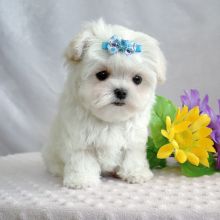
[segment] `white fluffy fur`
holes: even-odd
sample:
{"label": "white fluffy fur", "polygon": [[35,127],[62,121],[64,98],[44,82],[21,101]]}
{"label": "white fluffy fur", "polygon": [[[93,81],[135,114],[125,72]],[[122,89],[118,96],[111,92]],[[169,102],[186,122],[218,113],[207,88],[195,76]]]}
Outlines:
{"label": "white fluffy fur", "polygon": [[[66,52],[66,61],[69,73],[60,102],[60,107],[51,130],[50,142],[43,150],[43,157],[49,171],[53,174],[63,176],[63,182],[66,187],[80,188],[90,186],[99,183],[101,174],[109,173],[114,173],[121,178],[131,183],[143,183],[153,176],[149,168],[146,158],[146,142],[148,134],[147,127],[149,122],[151,109],[154,102],[157,82],[165,80],[165,60],[156,40],[145,34],[133,31],[121,26],[104,24],[103,19],[86,25],[83,30],[69,45]],[[101,43],[109,39],[113,35],[117,35],[125,39],[132,40],[142,45],[143,49],[143,53],[136,53],[129,56],[120,53],[113,55],[108,54],[105,50],[101,49]],[[110,103],[115,101],[114,88],[124,88],[129,92],[124,106],[116,106]],[[103,70],[110,72],[110,77],[104,81],[99,81],[96,77],[96,73]],[[136,74],[142,75],[143,80],[140,85],[135,85],[131,78]]]}

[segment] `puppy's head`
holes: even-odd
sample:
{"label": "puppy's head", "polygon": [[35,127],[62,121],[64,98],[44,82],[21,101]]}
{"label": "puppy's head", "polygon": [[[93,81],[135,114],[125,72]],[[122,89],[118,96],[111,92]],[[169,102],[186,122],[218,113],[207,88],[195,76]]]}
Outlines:
{"label": "puppy's head", "polygon": [[[154,94],[157,83],[165,81],[165,60],[156,40],[145,34],[133,31],[121,26],[115,25],[107,25],[101,19],[97,22],[89,23],[79,35],[74,38],[67,48],[65,55],[70,72],[68,86],[70,90],[74,90],[78,101],[82,105],[95,116],[102,120],[110,122],[115,122],[124,121],[132,117],[140,111],[152,106],[154,98]],[[136,42],[142,46],[142,52],[128,55],[119,52],[115,54],[111,54],[102,48],[102,43],[107,41],[114,35],[120,36],[120,38]]]}

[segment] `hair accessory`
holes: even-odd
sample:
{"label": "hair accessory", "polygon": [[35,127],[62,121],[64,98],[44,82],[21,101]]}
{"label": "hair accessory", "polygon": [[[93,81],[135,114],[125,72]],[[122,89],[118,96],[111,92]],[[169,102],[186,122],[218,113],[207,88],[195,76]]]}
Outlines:
{"label": "hair accessory", "polygon": [[119,53],[117,52],[123,53],[127,55],[131,55],[131,54],[140,52],[142,51],[142,47],[141,45],[136,43],[132,41],[122,39],[119,37],[115,35],[113,35],[107,42],[103,42],[102,45],[102,49],[107,50],[110,54],[114,54]]}

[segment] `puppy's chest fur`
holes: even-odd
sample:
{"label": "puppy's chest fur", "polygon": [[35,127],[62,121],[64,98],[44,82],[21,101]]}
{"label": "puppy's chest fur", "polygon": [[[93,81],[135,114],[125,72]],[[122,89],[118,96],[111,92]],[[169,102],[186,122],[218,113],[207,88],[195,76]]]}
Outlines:
{"label": "puppy's chest fur", "polygon": [[98,161],[103,172],[107,171],[108,172],[114,171],[120,165],[123,160],[126,149],[138,147],[136,145],[141,145],[144,147],[147,136],[147,127],[144,121],[139,119],[133,119],[128,121],[115,124],[108,123],[95,121],[91,120],[87,120],[80,123],[81,127],[81,132],[79,140],[86,150],[92,151],[95,155]]}

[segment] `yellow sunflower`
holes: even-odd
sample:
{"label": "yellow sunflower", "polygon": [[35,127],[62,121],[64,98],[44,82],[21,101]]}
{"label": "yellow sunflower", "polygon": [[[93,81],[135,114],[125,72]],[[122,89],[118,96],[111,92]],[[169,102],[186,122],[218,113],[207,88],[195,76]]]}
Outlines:
{"label": "yellow sunflower", "polygon": [[185,106],[181,109],[179,108],[175,118],[172,123],[170,116],[166,116],[166,130],[161,130],[162,135],[168,139],[169,143],[161,147],[158,152],[157,155],[158,158],[163,159],[169,157],[173,152],[176,160],[180,163],[185,163],[187,160],[194,165],[198,166],[199,163],[209,168],[209,162],[208,160],[209,156],[208,152],[216,152],[213,146],[214,144],[210,137],[212,130],[211,128],[207,127],[210,122],[210,117],[206,114],[199,114],[199,107],[197,106],[188,111],[188,107]]}

